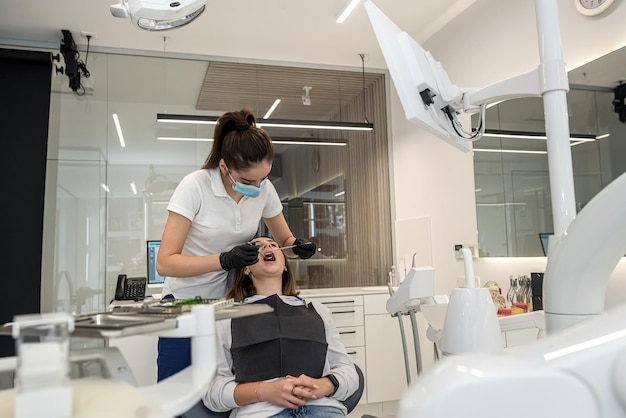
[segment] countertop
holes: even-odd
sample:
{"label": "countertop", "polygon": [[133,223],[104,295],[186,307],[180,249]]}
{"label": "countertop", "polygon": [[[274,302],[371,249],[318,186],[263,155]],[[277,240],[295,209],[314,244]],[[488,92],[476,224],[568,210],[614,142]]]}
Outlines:
{"label": "countertop", "polygon": [[322,297],[326,296],[349,295],[385,294],[389,295],[388,286],[369,286],[367,287],[352,287],[330,288],[308,289],[301,289],[301,296],[307,297],[318,296]]}

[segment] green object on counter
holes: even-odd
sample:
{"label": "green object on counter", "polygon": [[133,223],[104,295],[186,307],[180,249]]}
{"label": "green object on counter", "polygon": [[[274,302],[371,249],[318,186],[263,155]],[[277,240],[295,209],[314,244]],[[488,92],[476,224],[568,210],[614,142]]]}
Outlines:
{"label": "green object on counter", "polygon": [[181,306],[188,305],[205,304],[209,304],[214,302],[219,299],[204,299],[200,296],[195,296],[197,297],[192,298],[177,300],[171,303],[171,306]]}

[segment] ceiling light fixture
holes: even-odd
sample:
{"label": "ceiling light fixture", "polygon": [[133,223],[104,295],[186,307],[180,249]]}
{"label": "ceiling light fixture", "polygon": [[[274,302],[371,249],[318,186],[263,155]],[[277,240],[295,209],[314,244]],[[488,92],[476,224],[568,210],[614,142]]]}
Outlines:
{"label": "ceiling light fixture", "polygon": [[495,207],[514,206],[527,206],[527,203],[523,202],[508,202],[506,203],[477,203],[476,206],[481,207]]}
{"label": "ceiling light fixture", "polygon": [[[513,131],[507,130],[495,130],[487,129],[483,135],[485,137],[495,137],[517,139],[547,139],[546,134],[542,132]],[[570,141],[574,141],[579,142],[581,141],[586,142],[594,141],[598,139],[595,135],[589,134],[570,134]]]}
{"label": "ceiling light fixture", "polygon": [[[347,143],[343,142],[330,142],[308,141],[301,141],[279,140],[272,140],[272,143],[276,144],[289,145],[309,145],[332,146],[347,146]],[[177,137],[157,137],[157,140],[168,141],[186,141],[207,142],[211,142],[214,140],[210,138]]]}
{"label": "ceiling light fixture", "polygon": [[343,23],[356,7],[360,2],[362,0],[350,0],[343,10],[340,12],[336,20],[336,23]]}
{"label": "ceiling light fixture", "polygon": [[137,191],[135,182],[134,180],[130,182],[130,186],[132,191],[134,195],[137,195]]}
{"label": "ceiling light fixture", "polygon": [[[354,122],[321,121],[301,120],[275,119],[258,119],[256,124],[260,127],[266,127],[306,129],[350,130],[369,131],[373,130],[373,124],[368,122],[364,123]],[[159,113],[157,116],[157,122],[174,123],[216,124],[219,117],[215,116],[199,115],[186,115],[164,114]]]}
{"label": "ceiling light fixture", "polygon": [[292,145],[306,145],[329,146],[347,146],[347,143],[343,142],[330,142],[308,141],[287,141],[277,140],[273,140],[271,141],[275,144]]}
{"label": "ceiling light fixture", "polygon": [[270,108],[266,113],[263,118],[265,119],[269,118],[274,111],[280,103],[281,101],[281,99],[276,99]]}
{"label": "ceiling light fixture", "polygon": [[547,151],[522,150],[512,149],[493,149],[477,148],[473,148],[474,153],[475,152],[498,153],[504,153],[527,154],[547,154]]}
{"label": "ceiling light fixture", "polygon": [[206,0],[188,0],[166,1],[157,2],[148,0],[120,0],[120,4],[110,5],[110,11],[113,16],[121,18],[131,17],[132,24],[139,28],[150,31],[159,31],[168,30],[184,26],[190,23],[199,17],[204,11],[206,7]]}
{"label": "ceiling light fixture", "polygon": [[204,142],[212,142],[213,140],[214,139],[210,138],[188,137],[157,137],[157,140],[168,141],[185,141]]}
{"label": "ceiling light fixture", "polygon": [[115,112],[112,116],[116,129],[120,144],[122,148],[125,148],[125,142],[122,131],[118,116]]}

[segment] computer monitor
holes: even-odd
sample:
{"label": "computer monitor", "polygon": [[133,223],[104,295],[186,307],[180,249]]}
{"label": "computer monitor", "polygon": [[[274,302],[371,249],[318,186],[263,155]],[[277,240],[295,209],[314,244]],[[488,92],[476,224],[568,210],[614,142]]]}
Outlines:
{"label": "computer monitor", "polygon": [[553,235],[553,233],[539,233],[539,236],[544,256],[547,256],[548,252],[548,248],[549,238],[550,235]]}
{"label": "computer monitor", "polygon": [[160,240],[147,240],[147,271],[148,285],[162,285],[165,281],[167,277],[159,275],[156,269],[156,262],[160,246]]}

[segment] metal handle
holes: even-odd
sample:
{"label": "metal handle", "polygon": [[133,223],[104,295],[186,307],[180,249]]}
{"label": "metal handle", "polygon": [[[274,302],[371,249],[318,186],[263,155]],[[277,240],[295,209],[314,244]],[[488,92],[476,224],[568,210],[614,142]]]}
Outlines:
{"label": "metal handle", "polygon": [[322,304],[327,305],[334,304],[351,303],[355,303],[355,300],[344,300],[342,301],[332,301],[322,302]]}

